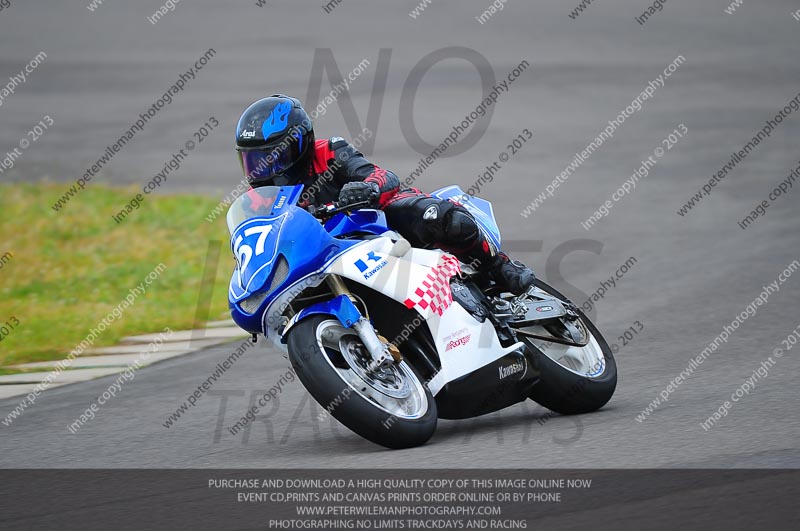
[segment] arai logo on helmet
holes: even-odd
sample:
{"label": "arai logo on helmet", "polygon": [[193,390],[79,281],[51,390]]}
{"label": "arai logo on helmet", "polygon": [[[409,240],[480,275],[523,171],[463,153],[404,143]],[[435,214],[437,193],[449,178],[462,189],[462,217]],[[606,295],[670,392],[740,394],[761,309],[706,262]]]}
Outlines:
{"label": "arai logo on helmet", "polygon": [[262,126],[262,132],[265,140],[268,139],[271,134],[285,130],[288,123],[288,118],[292,108],[292,103],[287,101],[276,104],[270,114],[264,122]]}
{"label": "arai logo on helmet", "polygon": [[244,138],[254,138],[255,136],[255,132],[254,130],[252,131],[245,131],[241,133],[241,137]]}

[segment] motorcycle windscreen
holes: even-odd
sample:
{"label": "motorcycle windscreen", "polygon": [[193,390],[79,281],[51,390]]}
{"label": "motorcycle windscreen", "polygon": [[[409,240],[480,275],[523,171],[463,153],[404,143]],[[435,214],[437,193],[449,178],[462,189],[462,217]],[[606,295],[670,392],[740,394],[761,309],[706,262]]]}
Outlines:
{"label": "motorcycle windscreen", "polygon": [[272,186],[266,186],[250,189],[234,201],[229,208],[226,218],[229,232],[231,236],[243,222],[256,217],[265,217],[278,216],[290,207],[296,204],[300,198],[303,185],[282,187]]}
{"label": "motorcycle windscreen", "polygon": [[501,245],[501,236],[499,228],[496,222],[491,203],[478,197],[469,195],[462,191],[458,185],[453,185],[433,192],[431,195],[440,199],[446,199],[460,204],[466,208],[473,216],[494,245],[499,249]]}

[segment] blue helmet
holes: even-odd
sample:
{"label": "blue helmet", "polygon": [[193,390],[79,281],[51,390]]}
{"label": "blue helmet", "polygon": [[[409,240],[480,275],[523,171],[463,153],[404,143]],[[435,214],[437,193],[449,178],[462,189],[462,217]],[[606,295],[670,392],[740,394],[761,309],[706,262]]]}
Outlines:
{"label": "blue helmet", "polygon": [[314,136],[313,125],[310,118],[303,108],[299,100],[280,94],[276,94],[257,101],[249,106],[239,119],[236,130],[236,148],[244,174],[253,187],[272,185],[280,186],[297,184],[309,174],[310,155],[314,145]]}

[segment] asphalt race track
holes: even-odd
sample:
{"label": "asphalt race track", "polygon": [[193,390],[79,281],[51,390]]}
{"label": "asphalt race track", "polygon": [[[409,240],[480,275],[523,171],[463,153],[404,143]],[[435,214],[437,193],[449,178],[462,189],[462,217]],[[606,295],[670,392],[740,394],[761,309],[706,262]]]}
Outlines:
{"label": "asphalt race track", "polygon": [[[627,271],[596,302],[596,323],[618,350],[619,384],[611,404],[595,414],[553,418],[531,401],[470,421],[443,421],[427,446],[402,452],[381,449],[325,419],[296,379],[289,383],[249,429],[231,436],[228,429],[259,396],[275,385],[290,365],[262,340],[169,429],[163,423],[236,345],[210,349],[143,369],[92,421],[73,435],[66,428],[111,382],[113,377],[51,390],[0,435],[2,468],[311,468],[322,467],[417,468],[650,468],[799,468],[800,417],[797,412],[798,351],[782,345],[799,325],[800,271],[784,274],[800,256],[797,181],[744,231],[738,224],[800,164],[800,111],[794,110],[691,209],[680,215],[676,212],[800,92],[800,22],[792,17],[796,1],[745,2],[730,16],[727,1],[670,0],[643,25],[633,20],[652,4],[642,1],[605,0],[591,4],[574,19],[568,16],[578,1],[509,2],[482,24],[475,19],[489,7],[488,0],[434,0],[416,19],[408,15],[417,1],[384,3],[344,0],[328,14],[319,3],[277,3],[259,8],[252,2],[183,1],[154,25],[146,20],[161,2],[106,2],[90,13],[83,2],[13,2],[0,13],[0,83],[43,50],[48,56],[0,107],[0,153],[11,150],[43,115],[51,116],[56,125],[1,177],[13,181],[54,180],[68,187],[209,48],[216,52],[195,78],[89,183],[145,184],[211,115],[221,123],[157,193],[200,191],[221,198],[242,178],[232,149],[234,124],[248,103],[276,91],[297,95],[311,108],[331,90],[331,64],[345,76],[366,58],[370,65],[316,121],[317,136],[356,136],[364,126],[373,129],[375,143],[364,150],[372,159],[404,177],[482,101],[480,73],[501,81],[524,61],[530,63],[478,124],[487,130],[464,152],[436,160],[415,183],[428,191],[454,182],[466,189],[480,183],[479,195],[493,202],[509,250],[580,304],[628,262]],[[678,56],[685,60],[528,218],[522,211]],[[636,417],[736,319],[736,329],[640,423]],[[658,163],[588,231],[582,224],[652,155]],[[701,426],[750,379],[751,383],[708,431]],[[510,156],[489,183],[479,177],[503,153]],[[779,276],[784,280],[762,305],[747,307]],[[513,156],[508,145],[526,129],[534,135]],[[14,398],[0,401],[3,416],[20,401]],[[410,74],[430,66],[420,83]],[[187,231],[206,220],[187,220]],[[413,130],[431,146],[421,148]],[[81,208],[79,195],[67,208]]]}

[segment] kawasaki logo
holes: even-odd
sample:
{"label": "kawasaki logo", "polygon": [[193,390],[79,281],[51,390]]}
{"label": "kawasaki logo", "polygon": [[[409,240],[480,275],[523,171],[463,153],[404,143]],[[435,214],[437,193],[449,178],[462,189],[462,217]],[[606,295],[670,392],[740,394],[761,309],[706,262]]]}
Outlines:
{"label": "kawasaki logo", "polygon": [[521,372],[525,369],[524,365],[522,361],[518,361],[508,366],[499,366],[499,378],[503,379],[513,374]]}
{"label": "kawasaki logo", "polygon": [[456,340],[452,340],[447,343],[445,351],[448,351],[454,348],[465,345],[470,341],[472,335],[467,335]]}

